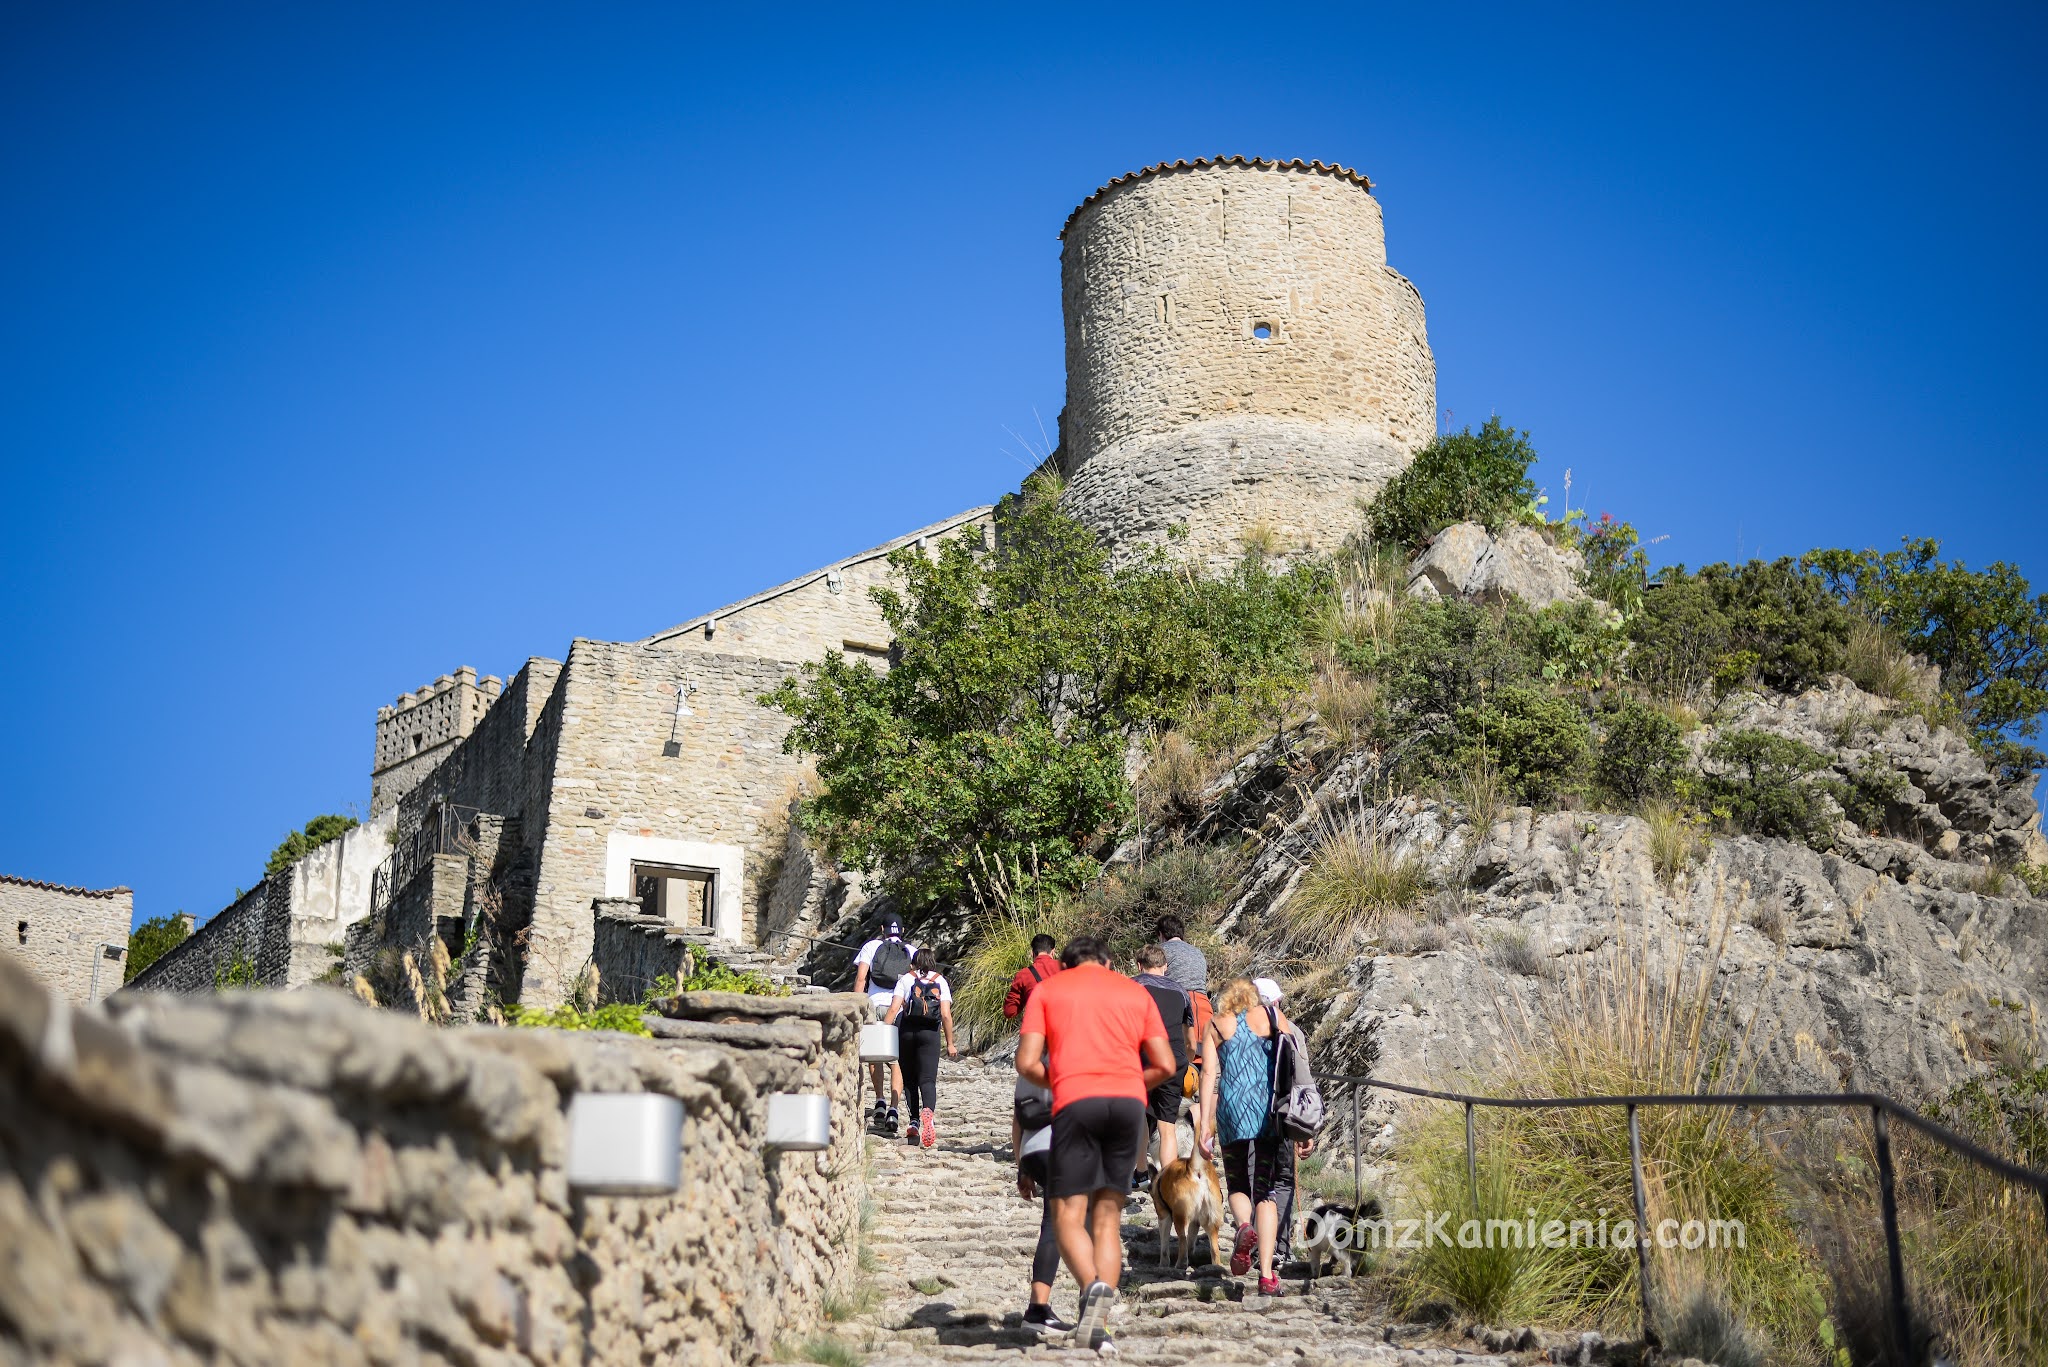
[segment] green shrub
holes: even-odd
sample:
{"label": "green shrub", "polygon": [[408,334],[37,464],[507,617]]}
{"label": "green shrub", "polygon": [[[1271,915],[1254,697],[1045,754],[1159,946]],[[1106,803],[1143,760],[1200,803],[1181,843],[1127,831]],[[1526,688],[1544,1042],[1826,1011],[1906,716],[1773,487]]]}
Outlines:
{"label": "green shrub", "polygon": [[1604,513],[1580,534],[1578,545],[1586,564],[1586,587],[1589,593],[1627,616],[1631,616],[1640,610],[1649,584],[1648,560],[1641,547],[1639,534],[1634,526]]}
{"label": "green shrub", "polygon": [[1670,795],[1677,777],[1684,772],[1688,755],[1678,723],[1666,712],[1629,697],[1606,718],[1596,766],[1596,778],[1602,788],[1625,804],[1634,805]]}
{"label": "green shrub", "polygon": [[1754,561],[1738,567],[1715,565],[1689,575],[1681,567],[1663,572],[1627,631],[1637,647],[1629,662],[1635,678],[1666,697],[1693,698],[1711,690],[1725,692],[1754,678],[1765,687],[1790,694],[1815,685],[1844,665],[1852,617],[1829,593],[1823,579],[1786,558],[1770,563]]}
{"label": "green shrub", "polygon": [[1712,766],[1705,782],[1715,809],[1739,828],[1754,834],[1800,841],[1818,850],[1833,846],[1831,784],[1823,776],[1830,766],[1827,756],[1797,740],[1763,731],[1744,729],[1722,733],[1708,748],[1706,757]]}
{"label": "green shrub", "polygon": [[789,996],[789,989],[774,982],[763,974],[750,970],[737,970],[713,958],[703,957],[697,960],[692,973],[678,988],[683,992],[716,991],[765,996]]}
{"label": "green shrub", "polygon": [[256,964],[243,951],[238,950],[227,963],[216,968],[214,976],[215,991],[225,991],[239,988],[260,986],[260,980]]}
{"label": "green shrub", "polygon": [[1515,520],[1537,497],[1527,472],[1538,457],[1526,434],[1509,428],[1494,416],[1476,434],[1469,429],[1437,437],[1420,451],[1408,468],[1383,487],[1368,509],[1367,520],[1373,539],[1413,547],[1446,525],[1475,520],[1495,531]]}
{"label": "green shrub", "polygon": [[638,1003],[615,1003],[584,1010],[569,1002],[547,1009],[521,1006],[515,1003],[504,1007],[507,1023],[520,1028],[553,1028],[569,1030],[607,1030],[642,1036],[651,1034],[643,1020],[644,1007]]}
{"label": "green shrub", "polygon": [[1459,710],[1456,726],[1465,748],[1479,748],[1497,765],[1504,787],[1519,802],[1536,804],[1574,786],[1591,751],[1591,733],[1581,706],[1537,684],[1511,684],[1499,690],[1484,704]]}
{"label": "green shrub", "polygon": [[129,982],[186,939],[189,934],[181,915],[156,917],[145,921],[131,931],[126,965],[124,969],[124,983]]}
{"label": "green shrub", "polygon": [[326,813],[310,820],[302,830],[289,833],[272,852],[266,863],[266,875],[274,875],[282,872],[298,860],[324,844],[336,839],[359,824],[354,817]]}
{"label": "green shrub", "polygon": [[1876,755],[1866,755],[1857,762],[1847,781],[1836,785],[1833,790],[1848,819],[1861,830],[1868,832],[1882,831],[1889,805],[1902,797],[1908,785],[1905,777]]}

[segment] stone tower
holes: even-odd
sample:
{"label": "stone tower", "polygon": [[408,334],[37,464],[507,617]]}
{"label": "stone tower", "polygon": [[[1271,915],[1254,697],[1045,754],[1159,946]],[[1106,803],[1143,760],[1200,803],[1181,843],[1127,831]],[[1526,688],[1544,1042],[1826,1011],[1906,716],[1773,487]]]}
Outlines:
{"label": "stone tower", "polygon": [[1332,550],[1359,525],[1359,507],[1435,433],[1435,371],[1418,290],[1386,263],[1381,212],[1364,174],[1324,163],[1234,158],[1161,163],[1116,179],[1083,200],[1062,229],[1062,286],[1067,372],[1060,458],[1067,507],[1117,548],[1166,543],[1172,526],[1187,528],[1175,551],[1217,568],[1241,556],[1247,531],[1262,524],[1282,549]]}

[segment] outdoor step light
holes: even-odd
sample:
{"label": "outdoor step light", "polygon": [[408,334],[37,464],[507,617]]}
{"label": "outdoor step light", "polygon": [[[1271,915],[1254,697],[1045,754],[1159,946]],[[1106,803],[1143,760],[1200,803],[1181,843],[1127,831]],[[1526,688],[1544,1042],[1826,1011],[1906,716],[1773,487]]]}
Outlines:
{"label": "outdoor step light", "polygon": [[684,1112],[681,1100],[672,1096],[643,1093],[576,1093],[569,1103],[567,1176],[570,1189],[583,1194],[615,1196],[653,1196],[674,1193],[680,1186],[680,1156]]}
{"label": "outdoor step light", "polygon": [[830,1104],[828,1096],[821,1094],[794,1094],[780,1093],[767,1096],[765,1146],[786,1151],[817,1151],[827,1149],[830,1143]]}
{"label": "outdoor step light", "polygon": [[859,1032],[859,1055],[862,1063],[896,1062],[899,1057],[899,1033],[897,1025],[876,1022],[862,1025]]}

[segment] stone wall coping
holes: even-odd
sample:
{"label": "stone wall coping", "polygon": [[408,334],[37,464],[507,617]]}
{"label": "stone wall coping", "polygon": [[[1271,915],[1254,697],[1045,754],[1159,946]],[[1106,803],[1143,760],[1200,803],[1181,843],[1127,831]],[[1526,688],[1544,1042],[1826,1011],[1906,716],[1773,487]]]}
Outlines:
{"label": "stone wall coping", "polygon": [[57,883],[0,873],[0,882],[70,895],[97,898],[111,898],[126,894],[132,894],[132,888],[124,885],[106,889],[94,889]]}
{"label": "stone wall coping", "polygon": [[642,639],[637,644],[650,646],[702,627],[708,621],[729,616],[803,588],[845,568],[882,558],[923,538],[940,535],[993,512],[993,505],[982,505],[905,534],[881,545],[845,558],[741,600],[699,615],[685,622]]}
{"label": "stone wall coping", "polygon": [[1087,196],[1072,212],[1063,224],[1059,235],[1062,239],[1080,214],[1115,189],[1162,174],[1214,167],[1234,166],[1252,169],[1295,170],[1327,175],[1349,181],[1370,192],[1373,184],[1365,174],[1350,168],[1317,160],[1304,161],[1300,159],[1285,160],[1237,156],[1218,156],[1158,162],[1112,179]]}
{"label": "stone wall coping", "polygon": [[728,1024],[817,1021],[825,1044],[834,1047],[872,1019],[872,1011],[864,995],[853,993],[824,993],[777,997],[727,992],[687,992],[653,1002],[655,1012],[671,1021],[711,1021]]}

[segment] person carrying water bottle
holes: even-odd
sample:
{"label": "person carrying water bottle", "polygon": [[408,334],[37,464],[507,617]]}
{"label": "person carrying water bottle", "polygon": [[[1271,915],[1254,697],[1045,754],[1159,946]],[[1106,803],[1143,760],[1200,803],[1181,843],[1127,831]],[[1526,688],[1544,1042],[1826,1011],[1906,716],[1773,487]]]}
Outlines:
{"label": "person carrying water bottle", "polygon": [[[877,937],[864,943],[856,957],[854,991],[867,995],[876,1020],[885,1020],[892,1005],[896,983],[909,973],[917,946],[905,939],[901,918],[891,915],[882,920]],[[872,1066],[875,1096],[874,1126],[892,1134],[900,1121],[898,1108],[903,1092],[903,1074],[899,1063],[877,1063]]]}
{"label": "person carrying water bottle", "polygon": [[910,1121],[904,1139],[928,1149],[934,1148],[939,1054],[942,1039],[947,1056],[958,1059],[951,1008],[952,996],[948,981],[938,970],[936,957],[928,947],[916,951],[910,972],[899,976],[885,1020],[899,1027],[899,1051]]}

